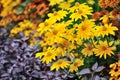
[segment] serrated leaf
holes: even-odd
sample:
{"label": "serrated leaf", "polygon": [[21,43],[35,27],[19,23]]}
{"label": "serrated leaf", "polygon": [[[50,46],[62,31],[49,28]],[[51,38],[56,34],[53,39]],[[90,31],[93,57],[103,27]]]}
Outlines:
{"label": "serrated leaf", "polygon": [[105,67],[103,66],[98,67],[95,71],[95,72],[99,72],[103,70]]}
{"label": "serrated leaf", "polygon": [[91,72],[89,68],[87,68],[82,70],[78,73],[81,75],[88,74],[92,73]]}
{"label": "serrated leaf", "polygon": [[97,61],[92,67],[92,69],[93,71],[97,69],[98,65]]}

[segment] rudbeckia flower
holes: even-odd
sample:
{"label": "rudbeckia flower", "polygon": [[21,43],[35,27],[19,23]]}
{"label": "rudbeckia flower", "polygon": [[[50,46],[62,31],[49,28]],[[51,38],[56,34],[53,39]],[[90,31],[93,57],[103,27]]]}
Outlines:
{"label": "rudbeckia flower", "polygon": [[110,56],[115,53],[113,51],[117,50],[116,49],[116,48],[117,47],[113,46],[112,45],[113,42],[109,42],[109,43],[106,41],[99,41],[99,45],[96,45],[96,49],[94,49],[94,51],[97,57],[98,55],[101,59],[103,55],[105,60],[106,59],[108,54]]}
{"label": "rudbeckia flower", "polygon": [[52,70],[56,69],[57,72],[60,68],[62,69],[67,68],[70,64],[70,62],[68,61],[64,61],[66,60],[59,59],[59,60],[53,63],[51,67],[51,71]]}

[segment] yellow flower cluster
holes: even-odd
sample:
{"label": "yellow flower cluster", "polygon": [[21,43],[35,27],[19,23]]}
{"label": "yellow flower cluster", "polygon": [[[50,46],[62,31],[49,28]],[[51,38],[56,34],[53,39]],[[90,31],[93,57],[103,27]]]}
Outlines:
{"label": "yellow flower cluster", "polygon": [[69,71],[72,72],[76,71],[77,72],[78,71],[78,67],[82,66],[83,64],[84,66],[84,61],[85,60],[76,58],[74,62],[72,62],[74,63],[70,65],[70,67]]}
{"label": "yellow flower cluster", "polygon": [[23,20],[25,21],[21,22],[14,26],[10,33],[10,35],[11,37],[16,35],[20,32],[24,32],[25,36],[27,37],[31,36],[29,35],[32,34],[32,31],[33,33],[36,28],[35,24],[31,22],[28,20]]}
{"label": "yellow flower cluster", "polygon": [[80,4],[76,2],[76,4],[72,7],[70,8],[70,12],[72,12],[71,16],[69,17],[72,18],[74,20],[75,18],[75,21],[79,19],[80,19],[84,18],[82,17],[87,18],[87,15],[92,15],[91,11],[92,13],[92,8],[83,3],[84,4]]}
{"label": "yellow flower cluster", "polygon": [[110,80],[120,80],[120,59],[119,61],[110,65],[111,70],[110,70],[109,74],[111,75]]}
{"label": "yellow flower cluster", "polygon": [[[55,6],[53,5],[59,4],[64,6],[64,9],[67,4],[64,0],[49,0],[50,3],[48,4],[51,6]],[[76,0],[67,0],[68,3],[70,3]],[[66,5],[63,5],[64,3]]]}
{"label": "yellow flower cluster", "polygon": [[[77,2],[73,5],[71,5],[71,2],[62,1],[59,6],[60,10],[48,14],[48,19],[47,19],[43,22],[39,24],[39,27],[37,31],[38,33],[42,38],[43,39],[39,42],[40,44],[43,48],[43,52],[39,52],[36,54],[36,58],[41,58],[41,60],[42,62],[47,64],[51,63],[51,70],[57,69],[56,70],[67,68],[69,68],[69,71],[72,72],[77,71],[80,66],[84,65],[84,60],[82,56],[86,57],[89,56],[95,55],[100,57],[100,58],[104,57],[104,59],[106,59],[108,55],[109,56],[113,55],[115,53],[112,51],[116,50],[116,46],[114,41],[107,40],[106,37],[110,35],[114,36],[116,31],[118,30],[116,26],[114,26],[111,24],[96,25],[95,22],[95,20],[91,19],[88,18],[88,15],[92,15],[92,8],[90,7],[85,3],[81,3]],[[76,59],[75,54],[75,53],[80,54]],[[80,47],[81,51],[77,52],[75,51],[79,49]],[[60,5],[66,4],[67,2],[67,5],[63,6]],[[51,0],[51,5],[52,5],[52,1],[54,0]],[[100,39],[98,40],[94,39],[96,38]],[[54,3],[53,4],[58,4],[56,3],[58,2]],[[66,8],[64,7],[67,6]]]}
{"label": "yellow flower cluster", "polygon": [[0,16],[6,17],[5,16],[12,13],[12,11],[13,7],[14,7],[20,3],[20,0],[13,0],[15,1],[11,0],[0,0],[1,5],[2,3],[3,9],[1,13],[0,12]]}

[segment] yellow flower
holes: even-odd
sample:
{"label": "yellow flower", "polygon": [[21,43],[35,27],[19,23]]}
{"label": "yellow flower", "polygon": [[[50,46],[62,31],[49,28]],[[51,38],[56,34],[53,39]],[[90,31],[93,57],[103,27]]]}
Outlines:
{"label": "yellow flower", "polygon": [[115,41],[115,45],[119,45],[120,43],[120,39],[118,39]]}
{"label": "yellow flower", "polygon": [[55,21],[53,19],[51,22],[51,19],[47,19],[46,21],[39,24],[39,28],[37,29],[37,33],[38,31],[41,36],[44,32],[45,32],[49,30],[52,26],[52,23],[53,25]]}
{"label": "yellow flower", "polygon": [[65,37],[71,42],[74,44],[75,43],[80,44],[78,45],[82,44],[82,42],[79,36],[80,35],[78,35],[74,33],[76,29],[77,28],[74,28],[70,29],[66,32],[68,32]]}
{"label": "yellow flower", "polygon": [[77,2],[76,1],[75,5],[70,8],[70,12],[75,12],[75,11],[80,9],[81,4]]}
{"label": "yellow flower", "polygon": [[31,36],[29,35],[32,34],[32,30],[25,30],[24,33],[26,37],[27,37]]}
{"label": "yellow flower", "polygon": [[28,20],[24,20],[24,21],[17,24],[21,27],[19,28],[25,29],[29,29],[27,28],[32,29],[34,30],[34,28],[35,28],[33,23],[32,22]]}
{"label": "yellow flower", "polygon": [[78,33],[77,33],[80,38],[83,39],[87,39],[91,37],[89,36],[93,33],[91,33],[93,27],[95,26],[93,21],[91,20],[84,20],[83,22],[78,25]]}
{"label": "yellow flower", "polygon": [[49,0],[50,3],[48,4],[51,6],[53,6],[60,3],[61,2],[65,0]]}
{"label": "yellow flower", "polygon": [[[72,7],[70,11],[72,11],[73,12],[70,17],[70,19],[71,17],[73,21],[75,19],[76,22],[78,19],[83,19],[83,17],[86,18],[88,18],[87,15],[92,15],[92,8],[86,5],[87,4],[82,4],[76,3],[76,5]],[[74,13],[74,11],[75,11],[75,12]]]}
{"label": "yellow flower", "polygon": [[51,60],[55,60],[57,55],[55,51],[55,49],[49,47],[48,49],[42,52],[40,52],[36,54],[36,58],[40,57],[42,62],[45,63],[45,61],[47,65],[49,63],[53,61]]}
{"label": "yellow flower", "polygon": [[103,21],[102,22],[105,24],[108,24],[109,19],[109,15],[105,15],[99,19]]}
{"label": "yellow flower", "polygon": [[63,3],[59,4],[59,7],[63,9],[67,9],[67,11],[70,7],[71,6],[70,3],[65,2],[61,2]]}
{"label": "yellow flower", "polygon": [[12,11],[13,7],[14,7],[20,3],[20,0],[13,0],[15,1],[11,0],[0,0],[0,2],[3,6],[3,9],[1,13],[0,12],[0,16],[4,16],[4,17],[11,13],[12,13]]}
{"label": "yellow flower", "polygon": [[[58,40],[62,37],[63,37],[65,31],[66,31],[65,27],[66,27],[64,23],[57,23],[53,25],[52,26],[49,30],[49,32],[48,30],[45,34],[45,39],[46,37],[48,41],[52,41],[51,42],[50,44],[54,44],[54,43],[58,42]],[[50,38],[50,36],[51,36],[51,37]]]}
{"label": "yellow flower", "polygon": [[120,80],[120,76],[119,78],[120,74],[120,60],[118,60],[118,62],[111,64],[110,65],[111,70],[110,70],[109,74],[111,75],[110,80]]}
{"label": "yellow flower", "polygon": [[24,29],[18,28],[17,27],[19,26],[14,26],[15,28],[11,30],[11,34],[17,34],[17,33],[22,31]]}
{"label": "yellow flower", "polygon": [[49,13],[48,16],[50,18],[53,20],[57,20],[56,21],[58,20],[59,21],[65,17],[68,12],[66,11],[61,10],[57,11],[52,12],[54,13]]}
{"label": "yellow flower", "polygon": [[63,69],[67,68],[70,64],[70,62],[69,61],[65,61],[65,60],[60,59],[58,60],[52,64],[51,68],[50,66],[51,70],[57,69],[56,70],[57,72],[60,68]]}
{"label": "yellow flower", "polygon": [[76,46],[67,40],[63,38],[60,38],[57,43],[58,45],[57,50],[56,50],[59,56],[66,56],[66,53],[71,51],[72,49],[76,49]]}
{"label": "yellow flower", "polygon": [[120,78],[118,79],[117,77],[113,76],[112,77],[111,76],[109,80],[120,80]]}
{"label": "yellow flower", "polygon": [[85,60],[76,58],[75,61],[76,62],[72,62],[74,63],[70,65],[70,69],[69,70],[70,72],[77,71],[78,71],[78,67],[82,66],[83,64],[84,66],[84,61]]}
{"label": "yellow flower", "polygon": [[85,44],[85,48],[81,51],[83,55],[88,56],[89,56],[93,55],[94,49],[93,44]]}
{"label": "yellow flower", "polygon": [[69,3],[75,2],[75,0],[67,0],[68,4]]}
{"label": "yellow flower", "polygon": [[[18,23],[18,25],[14,26],[13,29],[12,29],[10,34],[12,34],[13,37],[14,36],[16,35],[20,32],[24,32],[25,36],[27,37],[31,35],[30,33],[34,32],[35,28],[35,24],[29,21],[29,20],[25,20],[23,21]],[[10,36],[11,36],[11,35],[10,35]]]}
{"label": "yellow flower", "polygon": [[48,45],[49,43],[50,45],[50,41],[49,41],[46,39],[42,40],[38,43],[43,47],[44,47]]}
{"label": "yellow flower", "polygon": [[89,0],[87,1],[89,5],[90,3],[91,5],[95,4],[95,1],[93,0]]}
{"label": "yellow flower", "polygon": [[115,35],[115,31],[119,30],[118,29],[116,26],[112,26],[112,24],[106,24],[103,26],[97,26],[96,29],[99,37],[101,34],[103,38],[106,34],[107,37],[109,34],[114,35]]}
{"label": "yellow flower", "polygon": [[115,53],[113,51],[117,49],[115,48],[117,47],[113,46],[112,45],[113,42],[109,42],[109,45],[107,41],[99,41],[99,45],[96,45],[96,49],[94,49],[94,51],[97,57],[98,56],[101,58],[103,55],[105,60],[107,55],[112,56],[110,55]]}
{"label": "yellow flower", "polygon": [[[57,23],[52,26],[52,29],[50,31],[53,34],[53,36],[56,36],[59,37],[62,36],[66,30],[65,28],[66,28],[66,24],[63,23]],[[52,35],[51,36],[52,36]]]}

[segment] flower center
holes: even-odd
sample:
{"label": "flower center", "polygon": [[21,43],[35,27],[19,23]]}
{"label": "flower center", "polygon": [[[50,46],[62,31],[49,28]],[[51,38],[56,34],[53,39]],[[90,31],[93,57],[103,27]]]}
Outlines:
{"label": "flower center", "polygon": [[74,66],[78,66],[78,63],[74,63]]}
{"label": "flower center", "polygon": [[59,14],[56,12],[54,12],[54,16],[57,16]]}
{"label": "flower center", "polygon": [[46,22],[43,24],[46,26],[50,25]]}
{"label": "flower center", "polygon": [[75,35],[73,35],[73,38],[77,38],[77,36]]}
{"label": "flower center", "polygon": [[102,46],[102,50],[104,50],[104,51],[108,49],[104,46]]}
{"label": "flower center", "polygon": [[93,48],[90,44],[88,47],[88,50],[92,50]]}
{"label": "flower center", "polygon": [[69,46],[69,42],[67,40],[63,40],[62,45],[67,48]]}
{"label": "flower center", "polygon": [[67,49],[69,46],[70,45],[68,41],[66,40],[64,40],[59,44],[60,48],[65,49]]}
{"label": "flower center", "polygon": [[82,14],[82,11],[80,10],[79,9],[78,14]]}
{"label": "flower center", "polygon": [[82,26],[82,29],[83,31],[87,29],[86,28],[85,26]]}
{"label": "flower center", "polygon": [[61,59],[60,62],[59,60],[57,64],[59,65],[63,64],[62,63]]}
{"label": "flower center", "polygon": [[57,30],[53,30],[53,34],[55,35],[59,32]]}
{"label": "flower center", "polygon": [[105,31],[108,29],[105,27],[103,27],[102,30]]}
{"label": "flower center", "polygon": [[48,52],[46,56],[48,57],[52,56],[52,53]]}

